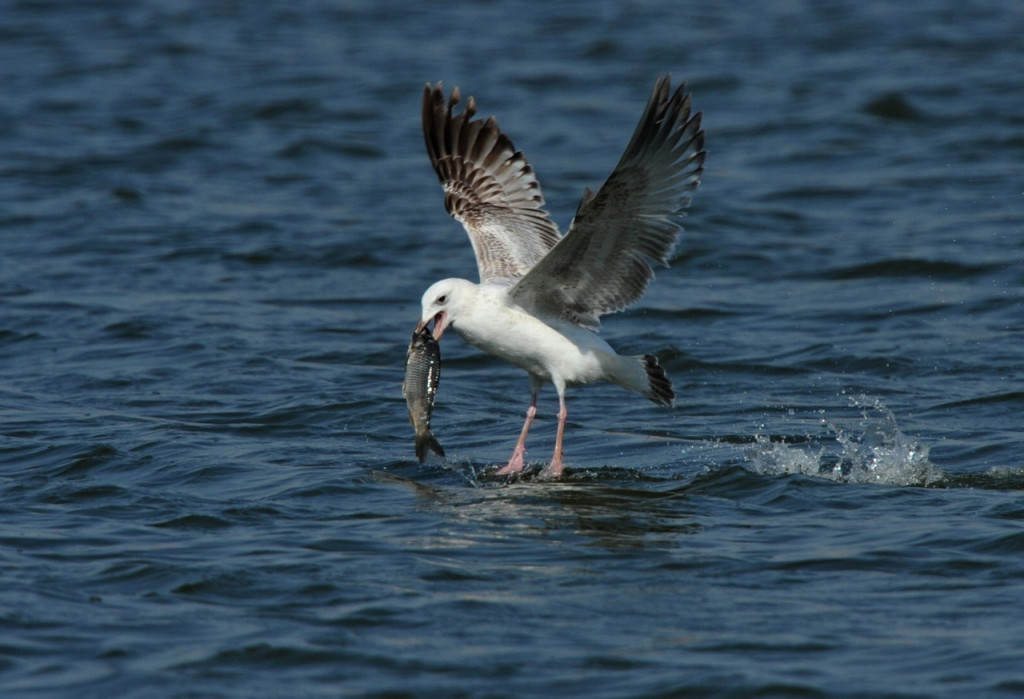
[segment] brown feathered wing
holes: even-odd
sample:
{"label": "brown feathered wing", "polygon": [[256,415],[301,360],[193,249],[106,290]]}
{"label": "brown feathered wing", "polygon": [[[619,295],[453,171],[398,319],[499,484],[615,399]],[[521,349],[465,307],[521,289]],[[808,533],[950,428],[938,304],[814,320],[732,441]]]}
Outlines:
{"label": "brown feathered wing", "polygon": [[476,110],[474,98],[470,97],[462,113],[454,114],[454,108],[460,100],[459,88],[454,88],[446,102],[442,85],[426,86],[423,94],[422,123],[428,154],[444,190],[446,210],[465,227],[475,253],[481,282],[519,279],[552,249],[560,239],[557,227],[543,208],[544,200],[535,174],[522,153],[516,150],[511,140],[500,131],[494,118],[472,120]]}

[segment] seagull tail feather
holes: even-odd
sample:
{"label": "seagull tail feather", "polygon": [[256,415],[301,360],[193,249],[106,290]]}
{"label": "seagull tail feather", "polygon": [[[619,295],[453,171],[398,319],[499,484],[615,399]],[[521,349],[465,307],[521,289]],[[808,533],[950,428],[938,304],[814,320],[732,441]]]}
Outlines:
{"label": "seagull tail feather", "polygon": [[674,406],[675,394],[670,380],[654,355],[647,354],[642,356],[648,383],[648,390],[644,393],[649,399],[658,404],[670,407]]}
{"label": "seagull tail feather", "polygon": [[669,407],[673,407],[675,397],[670,380],[654,355],[647,354],[626,356],[612,355],[613,359],[606,364],[609,371],[606,377],[622,387],[642,394],[655,403]]}

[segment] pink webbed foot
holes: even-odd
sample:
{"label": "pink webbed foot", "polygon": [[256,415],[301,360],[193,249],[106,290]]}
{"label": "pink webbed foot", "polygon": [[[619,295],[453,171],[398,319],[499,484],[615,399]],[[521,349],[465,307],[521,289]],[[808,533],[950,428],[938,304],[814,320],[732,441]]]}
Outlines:
{"label": "pink webbed foot", "polygon": [[556,480],[562,477],[564,469],[562,461],[561,454],[557,454],[548,465],[544,467],[538,476],[538,480]]}
{"label": "pink webbed foot", "polygon": [[525,463],[524,459],[525,453],[525,449],[517,447],[507,465],[495,472],[495,475],[507,475],[518,474],[523,470]]}

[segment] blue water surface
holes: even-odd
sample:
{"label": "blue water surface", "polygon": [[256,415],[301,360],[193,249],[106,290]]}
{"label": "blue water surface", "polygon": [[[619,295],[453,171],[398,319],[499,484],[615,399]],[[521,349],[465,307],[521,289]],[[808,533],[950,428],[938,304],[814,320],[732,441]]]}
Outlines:
{"label": "blue water surface", "polygon": [[[212,3],[184,0],[84,3],[13,0],[0,5],[0,691],[4,697],[281,696],[1014,696],[1024,692],[1024,571],[1024,13],[1016,3],[680,2]],[[570,390],[564,481],[505,480],[489,474],[509,457],[530,395],[527,376],[446,335],[435,430],[449,457],[418,465],[400,386],[406,347],[424,289],[437,278],[477,274],[467,238],[449,217],[422,144],[419,101],[426,81],[458,85],[508,132],[539,174],[551,214],[565,228],[585,187],[597,188],[619,158],[657,75],[688,82],[707,129],[708,166],[672,262],[634,309],[605,319],[601,334],[622,353],[655,352],[676,384],[677,408],[668,411],[609,385]],[[528,447],[533,468],[550,458],[557,404],[548,387]]]}

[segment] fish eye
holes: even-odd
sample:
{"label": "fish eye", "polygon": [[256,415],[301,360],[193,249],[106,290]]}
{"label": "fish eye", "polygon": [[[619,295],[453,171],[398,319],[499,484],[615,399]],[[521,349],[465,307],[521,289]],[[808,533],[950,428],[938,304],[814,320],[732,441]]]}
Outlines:
{"label": "fish eye", "polygon": [[447,300],[447,296],[443,294],[437,298],[436,303],[440,304],[444,304]]}

